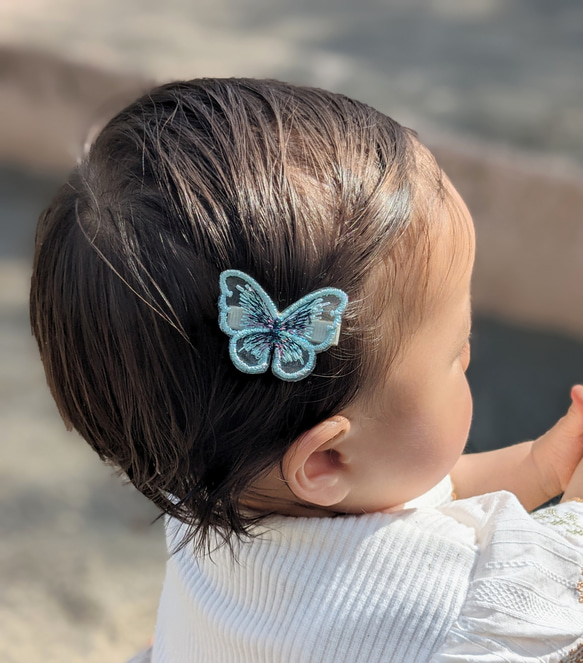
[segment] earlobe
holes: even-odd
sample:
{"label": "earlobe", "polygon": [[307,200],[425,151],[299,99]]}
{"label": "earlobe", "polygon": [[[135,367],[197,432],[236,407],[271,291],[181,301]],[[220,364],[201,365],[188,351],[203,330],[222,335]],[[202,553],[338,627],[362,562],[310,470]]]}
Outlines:
{"label": "earlobe", "polygon": [[335,416],[318,424],[298,438],[286,454],[282,464],[285,480],[295,496],[303,501],[320,506],[331,506],[344,500],[350,491],[349,475],[346,469],[346,456],[342,450],[342,442],[350,428],[350,421],[345,416]]}

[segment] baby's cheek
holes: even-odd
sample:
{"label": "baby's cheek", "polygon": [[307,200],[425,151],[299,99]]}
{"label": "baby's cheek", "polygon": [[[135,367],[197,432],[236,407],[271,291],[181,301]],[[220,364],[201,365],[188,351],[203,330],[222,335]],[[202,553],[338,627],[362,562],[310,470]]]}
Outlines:
{"label": "baby's cheek", "polygon": [[462,447],[466,444],[470,429],[473,413],[473,401],[471,391],[467,380],[464,380],[462,391],[459,413],[459,431],[460,443]]}

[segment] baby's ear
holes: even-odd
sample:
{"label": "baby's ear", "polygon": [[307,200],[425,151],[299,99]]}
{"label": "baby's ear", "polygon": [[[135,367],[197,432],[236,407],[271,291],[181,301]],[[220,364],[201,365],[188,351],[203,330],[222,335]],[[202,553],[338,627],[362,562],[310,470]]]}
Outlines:
{"label": "baby's ear", "polygon": [[297,498],[315,505],[328,507],[343,501],[350,491],[349,475],[345,467],[346,458],[341,443],[350,429],[350,422],[345,416],[334,416],[318,424],[299,437],[285,454],[282,465],[284,477],[288,486]]}

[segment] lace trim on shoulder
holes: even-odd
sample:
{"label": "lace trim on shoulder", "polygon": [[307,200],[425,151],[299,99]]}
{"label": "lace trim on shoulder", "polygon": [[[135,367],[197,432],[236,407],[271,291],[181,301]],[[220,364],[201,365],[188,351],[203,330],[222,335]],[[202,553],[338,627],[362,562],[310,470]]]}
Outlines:
{"label": "lace trim on shoulder", "polygon": [[574,648],[568,653],[566,657],[562,659],[560,663],[583,663],[583,640],[579,645]]}
{"label": "lace trim on shoulder", "polygon": [[542,523],[553,526],[563,528],[566,533],[578,536],[583,536],[583,526],[580,521],[577,514],[570,511],[563,513],[559,513],[555,507],[548,507],[540,511],[532,513],[532,517]]}

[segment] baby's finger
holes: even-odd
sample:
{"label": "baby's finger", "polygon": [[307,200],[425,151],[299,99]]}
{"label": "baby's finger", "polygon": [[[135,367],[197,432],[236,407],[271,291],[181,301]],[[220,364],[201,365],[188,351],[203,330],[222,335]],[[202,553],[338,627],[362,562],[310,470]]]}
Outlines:
{"label": "baby's finger", "polygon": [[559,419],[551,431],[553,436],[557,435],[564,439],[568,439],[574,441],[580,441],[583,437],[583,385],[574,385],[571,390],[571,396],[572,402],[566,414]]}
{"label": "baby's finger", "polygon": [[583,385],[577,384],[572,387],[571,392],[572,405],[577,408],[578,411],[583,414]]}

